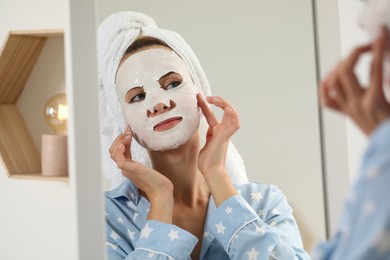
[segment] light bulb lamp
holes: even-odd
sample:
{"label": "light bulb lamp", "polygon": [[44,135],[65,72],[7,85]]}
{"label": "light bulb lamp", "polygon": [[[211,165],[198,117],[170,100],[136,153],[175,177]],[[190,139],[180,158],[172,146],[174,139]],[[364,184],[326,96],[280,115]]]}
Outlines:
{"label": "light bulb lamp", "polygon": [[41,154],[42,171],[42,175],[47,176],[68,176],[67,145],[67,132],[68,110],[65,94],[61,93],[50,98],[47,102],[44,109],[44,118],[49,127],[53,130],[54,134],[42,134],[42,150]]}

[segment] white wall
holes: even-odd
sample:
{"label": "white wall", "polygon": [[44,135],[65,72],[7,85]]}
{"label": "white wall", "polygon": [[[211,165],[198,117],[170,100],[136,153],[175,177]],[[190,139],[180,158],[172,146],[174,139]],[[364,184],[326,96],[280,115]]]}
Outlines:
{"label": "white wall", "polygon": [[[353,48],[359,45],[367,43],[369,39],[368,34],[360,28],[358,22],[359,16],[365,1],[345,0],[339,0],[340,20],[340,33],[342,56],[345,57],[350,53]],[[348,158],[350,173],[350,180],[353,181],[358,171],[362,154],[367,144],[366,138],[359,128],[350,120],[348,118],[347,123]],[[356,71],[362,81],[363,82],[367,82],[369,73],[369,57],[365,57],[362,61],[358,63]]]}
{"label": "white wall", "polygon": [[[326,188],[326,200],[327,224],[328,235],[333,233],[338,224],[343,211],[343,203],[349,183],[348,148],[346,137],[346,122],[344,116],[328,109],[322,109],[321,113],[322,119],[323,152],[324,164],[324,184]],[[316,0],[317,41],[317,46],[319,75],[321,79],[325,77],[333,67],[335,63],[339,61],[341,57],[340,28],[339,17],[339,9],[338,0]]]}
{"label": "white wall", "polygon": [[241,118],[241,128],[233,140],[244,158],[250,180],[276,184],[286,195],[293,208],[304,238],[306,248],[310,249],[315,242],[325,238],[325,218],[323,197],[319,118],[316,87],[317,83],[314,43],[312,4],[310,0],[298,1],[252,1],[228,3],[224,1],[163,1],[151,3],[143,1],[116,1],[98,0],[98,12],[97,17],[99,21],[111,13],[122,10],[142,11],[154,18],[159,26],[180,33],[194,50],[208,76],[213,94],[223,96],[237,108]]}
{"label": "white wall", "polygon": [[[41,181],[10,179],[2,165],[0,165],[0,189],[1,193],[0,200],[0,259],[9,260],[28,260],[76,259],[77,250],[76,237],[75,205],[71,185],[66,182]],[[65,28],[66,20],[66,0],[38,0],[34,1],[20,0],[1,0],[0,5],[0,42],[4,41],[9,30]],[[45,88],[64,89],[63,53],[55,56],[60,64],[54,63],[54,68],[47,57],[53,51],[62,51],[63,43],[53,39],[44,49],[42,55],[27,84],[27,92],[35,86],[40,91],[47,90],[43,96],[50,95],[51,90]],[[21,100],[25,101],[18,105],[22,111],[28,110],[31,103],[36,101],[33,96],[24,95]],[[34,112],[29,114],[33,122],[42,122],[42,111],[36,114]],[[50,80],[51,86],[47,84],[42,88],[42,75],[46,74]],[[34,141],[39,144],[39,134],[35,133]],[[56,71],[59,66],[60,70]]]}

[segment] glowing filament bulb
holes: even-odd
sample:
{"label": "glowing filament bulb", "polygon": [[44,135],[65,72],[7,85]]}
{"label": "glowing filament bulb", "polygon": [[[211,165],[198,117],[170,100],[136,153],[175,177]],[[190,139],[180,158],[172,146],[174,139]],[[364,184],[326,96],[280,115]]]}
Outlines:
{"label": "glowing filament bulb", "polygon": [[68,106],[67,105],[66,98],[65,94],[59,94],[50,98],[47,102],[45,106],[44,113],[45,120],[46,122],[55,133],[55,134],[59,134],[66,135],[67,133]]}

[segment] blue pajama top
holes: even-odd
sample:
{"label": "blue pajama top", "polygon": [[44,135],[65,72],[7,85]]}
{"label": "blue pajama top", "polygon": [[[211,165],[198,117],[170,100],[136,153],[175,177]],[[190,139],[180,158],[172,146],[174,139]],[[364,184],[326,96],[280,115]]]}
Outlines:
{"label": "blue pajama top", "polygon": [[[208,206],[200,255],[200,259],[218,260],[226,259],[249,260],[260,259],[309,259],[308,254],[304,251],[299,231],[291,209],[283,193],[275,186],[256,183],[250,183],[237,186],[238,194],[227,199],[217,209],[211,196]],[[150,259],[191,259],[190,256],[198,240],[194,235],[175,225],[147,219],[150,204],[145,198],[138,194],[138,190],[131,182],[127,180],[114,190],[106,192],[106,240],[108,259],[112,260],[123,259],[135,259],[139,260]]]}
{"label": "blue pajama top", "polygon": [[369,145],[366,150],[364,155],[358,176],[349,194],[349,197],[346,203],[344,213],[338,228],[330,242],[319,244],[313,254],[313,259],[352,260],[369,260],[390,259],[390,120],[387,120],[378,127],[371,136]]}

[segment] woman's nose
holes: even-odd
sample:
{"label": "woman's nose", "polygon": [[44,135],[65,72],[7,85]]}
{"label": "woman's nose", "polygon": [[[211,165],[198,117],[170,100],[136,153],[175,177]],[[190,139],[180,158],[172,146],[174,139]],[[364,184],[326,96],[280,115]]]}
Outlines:
{"label": "woman's nose", "polygon": [[149,117],[153,117],[160,114],[168,111],[172,109],[176,106],[175,101],[174,103],[171,99],[170,102],[169,106],[165,105],[167,104],[161,103],[155,104],[153,107],[153,111],[147,111],[147,116]]}
{"label": "woman's nose", "polygon": [[153,114],[161,113],[167,109],[168,109],[168,105],[167,107],[166,105],[162,103],[160,103],[156,104],[153,108]]}

